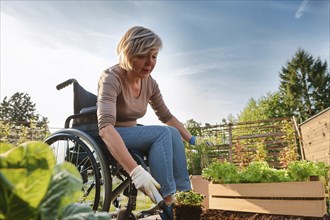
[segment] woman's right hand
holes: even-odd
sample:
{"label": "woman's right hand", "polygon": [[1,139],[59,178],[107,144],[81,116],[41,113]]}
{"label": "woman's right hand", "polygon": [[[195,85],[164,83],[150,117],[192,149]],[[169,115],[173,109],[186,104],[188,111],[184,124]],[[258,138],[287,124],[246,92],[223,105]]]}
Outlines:
{"label": "woman's right hand", "polygon": [[145,170],[141,165],[139,165],[130,173],[130,177],[132,178],[132,181],[136,188],[143,192],[145,194],[150,197],[150,198],[154,203],[158,204],[163,200],[158,190],[161,188],[160,184],[152,177],[150,173]]}

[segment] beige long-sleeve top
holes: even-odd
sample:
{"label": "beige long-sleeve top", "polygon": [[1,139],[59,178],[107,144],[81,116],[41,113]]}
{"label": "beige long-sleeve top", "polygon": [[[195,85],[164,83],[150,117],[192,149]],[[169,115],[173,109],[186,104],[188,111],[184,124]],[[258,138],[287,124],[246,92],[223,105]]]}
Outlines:
{"label": "beige long-sleeve top", "polygon": [[105,70],[100,77],[98,87],[98,96],[97,107],[98,123],[99,129],[111,124],[115,126],[134,126],[137,124],[137,120],[145,115],[149,103],[161,122],[165,123],[170,120],[173,116],[165,104],[157,83],[150,75],[147,79],[142,79],[140,93],[138,97],[133,97],[131,94],[127,85],[127,72],[117,65],[116,65]]}

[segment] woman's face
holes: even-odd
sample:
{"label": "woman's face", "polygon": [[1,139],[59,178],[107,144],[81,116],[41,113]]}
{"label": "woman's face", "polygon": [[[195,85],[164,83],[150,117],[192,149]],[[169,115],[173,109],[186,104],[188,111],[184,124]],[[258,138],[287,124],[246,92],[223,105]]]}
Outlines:
{"label": "woman's face", "polygon": [[141,78],[145,78],[149,77],[150,74],[154,68],[156,64],[157,60],[158,51],[151,51],[151,52],[145,55],[138,56],[132,59],[133,68],[132,73],[134,73],[135,76]]}

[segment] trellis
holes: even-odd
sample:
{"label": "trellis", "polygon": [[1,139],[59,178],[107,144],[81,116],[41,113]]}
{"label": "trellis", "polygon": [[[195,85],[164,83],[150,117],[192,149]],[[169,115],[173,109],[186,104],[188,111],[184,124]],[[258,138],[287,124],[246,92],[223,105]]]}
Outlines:
{"label": "trellis", "polygon": [[46,136],[50,134],[47,124],[38,122],[27,122],[7,121],[0,121],[0,142],[2,142],[14,144],[20,144],[27,141],[43,141]]}
{"label": "trellis", "polygon": [[[208,125],[201,128],[202,134],[207,136],[216,138],[216,144],[209,153],[209,157],[217,160],[224,161],[224,160],[236,163],[240,163],[243,161],[238,161],[237,154],[238,149],[248,157],[252,157],[257,154],[258,147],[261,147],[265,150],[266,156],[265,160],[273,167],[280,168],[281,166],[279,159],[281,152],[286,148],[293,148],[297,153],[297,157],[299,152],[296,126],[294,118],[276,118],[273,119],[254,121],[232,124],[212,125]],[[240,159],[250,159],[244,157]]]}

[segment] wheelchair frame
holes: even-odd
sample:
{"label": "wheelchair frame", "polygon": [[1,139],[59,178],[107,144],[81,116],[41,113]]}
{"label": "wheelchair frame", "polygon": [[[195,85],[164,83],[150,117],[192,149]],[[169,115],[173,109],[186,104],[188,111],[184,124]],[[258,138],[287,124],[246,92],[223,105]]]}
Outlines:
{"label": "wheelchair frame", "polygon": [[[129,176],[119,164],[112,156],[104,143],[98,133],[98,128],[96,110],[97,96],[87,91],[74,79],[70,79],[55,87],[59,90],[73,84],[74,114],[70,116],[66,119],[64,129],[55,132],[43,141],[52,147],[57,162],[66,161],[73,163],[77,168],[81,174],[83,181],[83,186],[81,196],[78,202],[84,203],[90,205],[94,211],[109,211],[111,205],[118,196],[122,193],[128,197],[127,205],[122,207],[117,213],[111,213],[112,217],[116,217],[119,220],[133,220],[155,214],[160,210],[157,205],[151,209],[142,211],[136,215],[133,212],[136,208],[137,191]],[[131,153],[134,159],[146,169],[146,160],[136,153]],[[115,177],[122,182],[117,187],[113,188],[113,181]]]}

